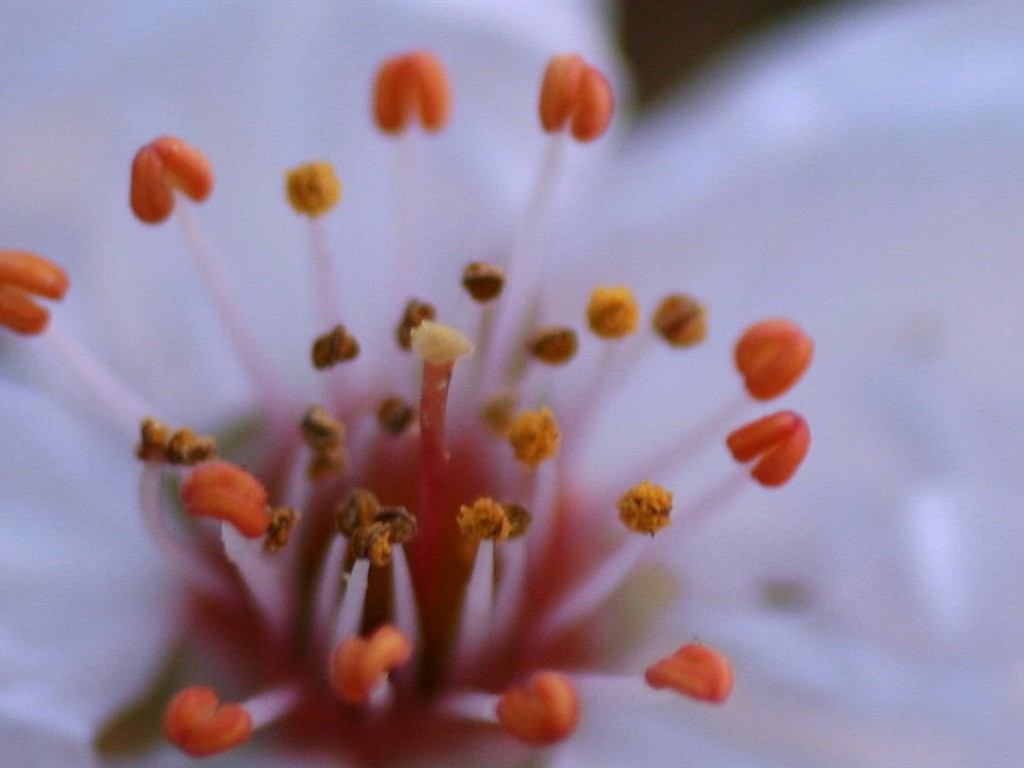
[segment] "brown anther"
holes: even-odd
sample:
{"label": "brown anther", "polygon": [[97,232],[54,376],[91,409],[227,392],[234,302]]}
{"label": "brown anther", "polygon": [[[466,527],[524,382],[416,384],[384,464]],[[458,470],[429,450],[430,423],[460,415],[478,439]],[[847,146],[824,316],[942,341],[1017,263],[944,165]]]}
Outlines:
{"label": "brown anther", "polygon": [[342,186],[335,173],[333,166],[328,162],[321,161],[303,165],[289,171],[286,176],[286,188],[288,200],[297,213],[315,218],[331,211],[341,198]]}
{"label": "brown anther", "polygon": [[392,557],[392,532],[390,526],[383,523],[373,523],[358,527],[349,539],[350,552],[356,559],[366,559],[376,566],[384,566],[390,564]]}
{"label": "brown anther", "polygon": [[380,507],[373,517],[373,523],[388,526],[391,534],[390,539],[393,544],[404,544],[412,540],[418,529],[418,524],[415,516],[404,507],[396,506]]}
{"label": "brown anther", "polygon": [[599,287],[593,290],[587,309],[587,316],[589,327],[597,336],[607,339],[616,339],[632,334],[637,330],[640,314],[639,306],[631,290],[625,286]]}
{"label": "brown anther", "polygon": [[526,508],[518,504],[512,503],[504,503],[502,506],[504,510],[510,526],[508,538],[516,538],[526,534],[532,521],[532,516]]}
{"label": "brown anther", "polygon": [[247,538],[263,537],[271,522],[266,508],[268,494],[261,483],[252,475],[236,465],[222,461],[204,463],[193,471],[184,482],[181,489],[181,497],[188,514],[201,517],[211,517],[231,524]]}
{"label": "brown anther", "polygon": [[467,291],[475,301],[482,303],[488,302],[498,297],[502,291],[506,278],[505,272],[496,266],[482,262],[471,262],[465,267],[462,277],[462,284]]}
{"label": "brown anther", "polygon": [[557,454],[560,442],[560,431],[551,411],[545,407],[537,411],[524,411],[514,421],[508,431],[508,437],[518,461],[532,469]]}
{"label": "brown anther", "polygon": [[523,685],[512,687],[501,696],[496,708],[497,717],[504,730],[521,741],[534,746],[552,745],[565,739],[575,731],[579,723],[580,709],[579,698],[572,680],[566,674],[545,670],[536,673]]}
{"label": "brown anther", "polygon": [[311,455],[307,465],[307,477],[314,481],[320,480],[329,475],[343,472],[347,463],[343,444],[345,435],[344,425],[333,416],[327,409],[316,404],[308,408],[303,417],[301,427],[304,440],[311,451]]}
{"label": "brown anther", "polygon": [[189,428],[185,427],[174,431],[167,443],[166,450],[166,459],[171,464],[192,466],[205,461],[209,461],[217,457],[217,445],[214,436],[200,436]]}
{"label": "brown anther", "polygon": [[563,130],[568,122],[573,137],[582,142],[592,141],[603,134],[610,123],[614,110],[614,98],[611,87],[606,77],[577,54],[563,54],[552,57],[545,72],[540,94],[539,113],[543,129],[550,133]]}
{"label": "brown anther", "polygon": [[322,370],[330,368],[340,362],[350,361],[358,356],[360,349],[358,342],[351,336],[343,325],[339,324],[329,331],[315,339],[311,351],[311,359],[315,368]]}
{"label": "brown anther", "polygon": [[145,417],[140,424],[140,441],[136,448],[135,456],[144,461],[163,462],[167,461],[167,445],[170,439],[171,433],[170,427],[160,420],[150,417]]}
{"label": "brown anther", "polygon": [[506,436],[514,421],[515,412],[518,405],[518,396],[512,392],[503,392],[488,399],[483,406],[481,417],[485,425],[496,435],[500,437]]}
{"label": "brown anther", "polygon": [[707,310],[691,296],[680,294],[668,295],[659,305],[653,319],[653,327],[660,336],[673,347],[688,347],[702,342],[707,336]]}
{"label": "brown anther", "polygon": [[276,507],[270,509],[270,523],[264,538],[263,548],[266,553],[273,553],[280,551],[287,545],[292,531],[298,520],[298,513],[292,507]]}
{"label": "brown anther", "polygon": [[412,349],[412,330],[418,326],[424,321],[433,321],[436,317],[436,310],[431,304],[412,299],[407,303],[402,317],[396,331],[397,340],[401,348],[408,351]]}
{"label": "brown anther", "polygon": [[164,135],[140,149],[134,157],[131,172],[130,199],[131,207],[137,218],[145,223],[154,224],[165,221],[173,211],[175,188],[197,203],[208,198],[213,186],[212,168],[203,153],[180,139]]}
{"label": "brown anther", "polygon": [[670,514],[673,502],[673,496],[668,490],[645,479],[643,482],[627,491],[618,501],[618,508],[621,521],[632,531],[653,535],[670,524]]}
{"label": "brown anther", "polygon": [[496,541],[503,541],[509,537],[512,529],[505,507],[488,497],[481,497],[474,501],[471,506],[462,505],[456,519],[461,533],[465,536],[472,536],[479,539],[492,539]]}
{"label": "brown anther", "polygon": [[727,446],[736,461],[743,463],[761,456],[751,470],[751,476],[763,486],[776,487],[783,485],[793,476],[808,452],[811,438],[809,428],[803,417],[792,411],[781,411],[750,423],[732,432],[727,439]]}
{"label": "brown anther", "polygon": [[797,325],[788,319],[769,319],[754,324],[743,333],[735,346],[735,363],[744,379],[745,387],[753,398],[760,400],[769,400],[782,394],[795,385],[809,367],[813,356],[813,340]]}
{"label": "brown anther", "polygon": [[647,684],[656,689],[670,688],[689,697],[717,704],[723,703],[730,695],[733,685],[733,671],[728,658],[717,650],[697,643],[691,643],[681,647],[671,656],[646,669],[645,678]]}
{"label": "brown anther", "polygon": [[339,644],[332,653],[330,668],[330,678],[333,689],[342,700],[350,704],[365,704],[390,672],[410,660],[414,648],[411,640],[393,625],[380,625],[366,640],[353,635]]}
{"label": "brown anther", "polygon": [[56,300],[63,299],[69,284],[68,276],[62,268],[46,259],[33,253],[13,250],[0,250],[0,324],[19,334],[36,335],[45,330],[49,323],[50,311],[35,301],[34,297],[39,296]]}
{"label": "brown anther", "polygon": [[210,687],[192,686],[179,692],[168,705],[163,718],[163,730],[165,737],[183,751],[193,757],[206,757],[224,752],[242,744],[250,738],[253,730],[252,718],[247,710],[239,704],[221,704],[215,691]]}
{"label": "brown anther", "polygon": [[391,396],[382,401],[376,412],[376,416],[379,424],[385,431],[393,436],[398,436],[405,432],[412,423],[416,413],[415,408],[401,397]]}
{"label": "brown anther", "polygon": [[381,507],[375,495],[367,490],[356,487],[345,500],[338,505],[336,516],[338,530],[344,537],[351,537],[359,527],[371,524]]}
{"label": "brown anther", "polygon": [[566,363],[574,357],[578,349],[578,339],[575,329],[564,327],[551,327],[540,329],[533,335],[527,345],[528,350],[533,357],[541,362],[551,365],[561,365]]}
{"label": "brown anther", "polygon": [[377,125],[384,132],[390,134],[401,134],[416,115],[424,130],[435,133],[445,127],[449,119],[451,108],[451,92],[447,74],[441,61],[433,54],[427,51],[416,51],[389,59],[379,68],[374,91],[374,114]]}

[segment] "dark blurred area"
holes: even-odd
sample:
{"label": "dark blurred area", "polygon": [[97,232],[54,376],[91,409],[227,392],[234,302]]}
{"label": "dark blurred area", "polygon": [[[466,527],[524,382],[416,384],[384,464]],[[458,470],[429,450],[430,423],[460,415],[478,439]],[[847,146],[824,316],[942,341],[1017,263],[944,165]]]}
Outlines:
{"label": "dark blurred area", "polygon": [[641,106],[649,106],[674,87],[693,77],[716,58],[747,38],[808,10],[835,4],[841,0],[618,0],[620,39],[624,51],[636,74],[637,94]]}

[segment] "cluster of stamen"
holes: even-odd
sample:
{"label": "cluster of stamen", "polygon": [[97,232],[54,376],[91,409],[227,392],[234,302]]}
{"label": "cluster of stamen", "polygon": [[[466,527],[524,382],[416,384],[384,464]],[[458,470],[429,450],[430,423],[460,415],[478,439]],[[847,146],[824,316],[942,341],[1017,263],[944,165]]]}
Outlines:
{"label": "cluster of stamen", "polygon": [[[565,536],[557,524],[576,491],[559,487],[555,502],[545,498],[541,478],[558,477],[563,433],[551,407],[531,399],[522,367],[575,365],[582,340],[571,326],[536,324],[506,347],[513,360],[507,380],[482,373],[471,439],[495,440],[452,473],[446,429],[447,398],[456,362],[472,353],[475,345],[457,329],[438,322],[434,305],[412,297],[407,301],[394,334],[400,350],[414,352],[422,368],[419,404],[385,391],[365,397],[367,413],[327,400],[346,421],[315,404],[273,436],[298,471],[272,473],[267,485],[240,465],[219,459],[216,440],[147,416],[142,421],[136,455],[146,464],[143,486],[155,490],[148,505],[159,513],[159,472],[173,472],[181,479],[180,502],[197,537],[210,533],[200,519],[219,521],[224,551],[239,571],[229,590],[241,583],[282,647],[309,646],[338,703],[383,713],[400,683],[434,712],[491,724],[525,745],[546,746],[565,740],[576,730],[581,714],[579,680],[559,670],[528,668],[532,653],[594,615],[655,534],[672,523],[673,492],[646,479],[603,502],[633,535],[603,562],[560,563],[559,547],[536,547],[527,533],[535,516],[550,536]],[[235,748],[260,728],[297,708],[310,688],[291,679],[246,702],[222,704],[212,687],[188,686],[169,701],[163,721],[165,737],[189,755],[202,757]],[[377,75],[372,112],[381,132],[400,135],[415,123],[428,132],[443,130],[451,115],[448,75],[435,55],[419,50],[386,61]],[[137,218],[150,225],[168,219],[179,195],[201,203],[213,189],[212,167],[200,150],[166,135],[141,148],[132,163],[130,203]],[[607,78],[575,53],[553,57],[542,79],[539,108],[542,129],[589,142],[607,131],[614,102]],[[790,320],[770,319],[748,327],[735,345],[735,363],[747,393],[758,402],[788,393],[808,368],[814,351],[810,337]],[[780,486],[790,480],[808,452],[811,434],[803,417],[785,409],[748,423],[727,435],[727,449],[762,486]],[[0,322],[19,333],[40,333],[50,317],[32,296],[60,299],[69,284],[64,271],[39,256],[19,251],[0,251]],[[648,691],[665,689],[706,702],[723,703],[731,691],[734,673],[724,653],[692,642],[629,679]],[[640,325],[641,307],[629,286],[597,286],[579,315],[609,354],[631,345]],[[329,163],[315,161],[287,173],[286,198],[315,230],[341,198],[342,186]],[[648,326],[672,348],[691,348],[707,336],[707,311],[695,297],[672,293],[658,304]],[[479,347],[493,355],[494,304],[509,301],[504,268],[476,260],[465,267],[460,280],[482,316]],[[314,340],[310,356],[318,371],[358,358],[359,344],[339,322]],[[559,574],[570,598],[542,610],[540,622],[506,586],[530,582],[545,592],[547,572]],[[200,552],[176,553],[198,586],[222,598],[223,569],[209,569]],[[300,573],[300,594],[281,612],[264,592],[282,594],[291,587],[282,564]],[[306,494],[302,519],[296,508],[267,503],[293,484]],[[489,634],[499,627],[526,641],[526,653],[496,647]],[[416,461],[419,487],[413,492],[391,483]],[[454,681],[481,684],[483,691],[445,690],[448,665]],[[363,483],[409,506],[382,504]],[[370,438],[381,455],[366,461],[360,450]],[[422,562],[433,549],[440,554],[425,577]],[[497,686],[487,675],[516,671]],[[419,454],[403,453],[412,433]],[[504,459],[510,464],[501,473],[489,465]],[[380,429],[359,430],[365,416]],[[498,657],[488,667],[486,653],[493,646]],[[374,474],[378,465],[387,465],[382,482]],[[452,502],[452,485],[466,496]]]}

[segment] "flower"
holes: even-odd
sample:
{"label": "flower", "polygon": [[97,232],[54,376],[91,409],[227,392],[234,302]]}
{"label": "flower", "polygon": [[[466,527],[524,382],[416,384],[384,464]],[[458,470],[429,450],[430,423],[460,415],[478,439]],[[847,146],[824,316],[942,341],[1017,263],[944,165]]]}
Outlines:
{"label": "flower", "polygon": [[[921,228],[904,229],[914,205],[929,202],[921,193],[932,177],[979,181],[976,187],[958,185],[954,223],[973,235],[1007,230],[995,227],[981,229],[968,217],[974,201],[989,201],[1004,177],[990,173],[1004,166],[1007,147],[990,134],[980,143],[988,176],[966,160],[943,166],[941,175],[922,147],[908,159],[919,172],[923,167],[936,175],[894,178],[887,174],[871,177],[890,157],[882,152],[880,162],[873,153],[890,145],[875,139],[918,133],[919,120],[947,127],[939,136],[960,139],[990,115],[994,104],[1005,105],[998,77],[987,90],[970,86],[984,80],[989,68],[968,69],[958,94],[970,107],[962,121],[931,120],[935,112],[911,113],[914,120],[903,125],[898,118],[920,102],[905,98],[883,110],[844,111],[832,88],[821,89],[822,80],[831,85],[838,73],[860,83],[869,105],[878,93],[892,93],[872,78],[857,81],[854,76],[868,71],[880,45],[891,61],[895,49],[904,63],[881,82],[913,82],[918,96],[921,80],[913,80],[922,62],[935,66],[926,44],[931,36],[964,41],[945,59],[952,63],[972,62],[980,50],[971,43],[979,39],[991,42],[995,34],[983,23],[963,24],[955,9],[879,12],[879,17],[854,17],[832,37],[844,45],[803,45],[779,59],[767,54],[729,84],[718,85],[721,102],[665,121],[665,131],[677,137],[667,145],[641,128],[624,155],[628,178],[610,172],[599,177],[609,192],[610,225],[600,235],[578,231],[570,244],[554,247],[593,255],[633,253],[641,266],[646,258],[661,260],[659,280],[683,242],[688,252],[707,249],[715,256],[681,263],[679,269],[693,270],[681,282],[699,289],[730,285],[730,295],[714,300],[714,321],[728,328],[738,315],[785,298],[815,322],[810,327],[844,352],[842,363],[835,352],[801,391],[815,396],[817,414],[834,423],[837,399],[848,415],[835,434],[847,437],[838,445],[834,436],[827,454],[819,449],[808,468],[812,473],[806,502],[783,501],[789,514],[763,514],[781,496],[761,496],[756,505],[716,519],[699,539],[684,545],[689,600],[683,613],[674,615],[687,630],[731,637],[748,671],[755,671],[758,686],[740,688],[732,701],[738,707],[714,711],[713,720],[691,713],[699,728],[727,734],[730,743],[704,746],[672,712],[672,728],[662,727],[666,713],[644,711],[645,733],[658,735],[650,762],[664,762],[665,747],[697,760],[744,762],[749,746],[780,759],[811,756],[817,762],[883,762],[888,755],[918,762],[967,762],[973,756],[1011,755],[1014,736],[1011,730],[999,728],[999,704],[1012,714],[1016,699],[1012,647],[1016,626],[1003,612],[965,600],[964,584],[971,586],[967,597],[985,595],[984,569],[965,579],[964,559],[976,564],[976,552],[1007,556],[985,536],[984,525],[963,544],[956,533],[964,530],[960,499],[971,498],[982,522],[1011,533],[1013,524],[998,514],[1012,490],[1004,485],[1007,474],[975,471],[993,457],[991,435],[1005,435],[1017,412],[1011,398],[998,399],[1001,421],[983,423],[986,440],[967,439],[982,427],[964,432],[956,410],[929,405],[955,401],[950,393],[993,390],[992,382],[1016,382],[1013,364],[984,354],[985,345],[964,345],[959,334],[980,328],[990,334],[1004,328],[989,316],[964,314],[945,346],[933,351],[924,376],[893,349],[894,328],[913,290],[894,293],[890,304],[885,289],[866,290],[880,269],[866,257],[875,252],[868,247],[850,252],[850,273],[864,280],[844,280],[845,292],[828,283],[815,284],[807,265],[838,240],[825,235],[837,231],[847,237],[901,233],[909,253]],[[41,467],[60,466],[54,482],[16,483],[7,506],[12,511],[51,509],[62,513],[63,528],[54,530],[51,519],[12,517],[7,579],[11,620],[4,649],[17,664],[3,699],[5,743],[24,755],[37,745],[50,763],[63,753],[72,755],[68,760],[83,765],[91,758],[80,751],[111,702],[125,701],[166,649],[160,639],[168,637],[174,617],[157,616],[147,608],[157,601],[171,605],[175,597],[136,531],[121,518],[105,529],[115,533],[99,539],[94,532],[108,511],[132,506],[130,468],[112,466],[121,441],[42,401],[38,395],[4,382],[5,425],[9,425],[7,440],[18,439],[18,452],[5,449],[12,477],[38,476]],[[54,145],[58,152],[41,153],[59,167],[75,169],[71,177],[40,172],[22,173],[29,193],[37,188],[36,179],[62,178],[63,226],[79,234],[80,243],[103,243],[83,250],[104,264],[90,287],[90,271],[71,268],[76,284],[63,311],[87,339],[95,337],[100,355],[110,356],[116,348],[120,372],[130,379],[134,367],[146,374],[136,377],[145,397],[166,399],[168,411],[188,411],[194,423],[217,421],[229,408],[207,404],[208,413],[191,414],[202,398],[188,388],[174,386],[182,377],[170,374],[182,360],[196,360],[196,369],[206,373],[205,393],[226,392],[241,401],[246,391],[232,376],[225,347],[213,339],[193,350],[187,341],[191,330],[206,328],[210,317],[202,307],[191,307],[183,318],[175,301],[156,302],[138,286],[173,286],[184,283],[147,232],[147,247],[129,255],[115,249],[136,235],[118,235],[119,228],[99,225],[120,202],[123,186],[119,164],[66,143],[64,131]],[[251,184],[250,208],[218,211],[209,217],[234,238],[288,253],[295,237],[247,235],[274,209],[258,189],[276,189],[276,180]],[[328,122],[316,115],[338,114],[322,107],[300,115],[284,112],[285,98],[248,105],[261,119],[247,125],[274,125],[277,122],[300,127],[289,135],[298,146],[301,132]],[[516,138],[479,143],[459,137],[458,152],[444,152],[430,179],[442,190],[446,179],[461,174],[465,185],[467,147],[483,152],[512,151]],[[460,216],[460,200],[445,200],[461,242],[500,242],[501,215]],[[832,198],[815,194],[825,180],[843,179],[844,228],[824,229],[807,222],[816,222]],[[599,711],[589,725],[606,732],[593,743],[603,754],[614,754],[616,727],[635,736],[636,723],[622,723],[619,710]],[[776,270],[750,275],[749,255],[766,232],[792,247],[777,254]],[[852,564],[866,553],[903,580],[900,589],[878,589]],[[237,274],[246,295],[267,298],[269,307],[289,285],[301,288],[298,269],[277,277],[262,295],[256,280]],[[479,185],[499,199],[522,197],[522,165],[496,162],[494,166],[508,171],[499,184]],[[259,53],[266,69],[255,72],[274,92],[292,93],[273,46]],[[915,523],[930,535],[932,547],[906,548],[914,559],[892,542],[891,531],[899,524]],[[379,211],[358,208],[350,178],[385,182],[372,174],[361,175],[355,155],[346,174],[353,221],[379,220]],[[990,288],[988,304],[1006,309],[1017,305],[1001,300],[1012,294],[1013,279],[990,286],[983,273],[959,285]],[[205,66],[198,85],[216,90],[220,78],[236,77],[245,68]],[[928,353],[928,324],[910,327],[906,341],[911,351]],[[898,429],[906,409],[888,403],[883,396],[909,398],[924,416]],[[102,141],[78,138],[93,149],[108,145],[120,135],[106,126],[102,111],[95,124]],[[102,331],[105,324],[120,328],[125,317],[153,318],[153,326],[139,322],[132,337]],[[687,396],[699,403],[718,383],[711,379],[687,381]],[[258,136],[252,145],[268,170],[286,166]],[[839,526],[837,535],[805,538],[782,529],[795,518],[803,531]],[[914,287],[923,271],[915,267],[895,273],[886,262],[885,276]],[[268,349],[290,349],[285,333],[262,327]],[[863,125],[864,115],[882,117],[866,137],[835,127]],[[937,412],[940,437],[925,444],[916,437]],[[751,604],[757,586],[781,573],[786,579],[766,583],[767,609]],[[24,134],[25,124],[38,131],[31,114],[20,114],[6,137]],[[100,585],[111,592],[111,600],[85,602],[80,598]],[[976,676],[972,686],[940,671],[944,665]],[[277,27],[275,41],[306,38],[286,25]],[[90,301],[87,316],[75,296],[111,296],[98,306]],[[141,84],[153,85],[153,72],[145,67],[130,70]],[[995,651],[978,660],[977,642],[995,638]],[[945,427],[967,453],[945,451]],[[482,194],[472,201],[474,208],[505,209]],[[807,175],[807,154],[832,172]],[[833,173],[844,158],[865,175]],[[961,293],[942,293],[946,307],[961,307]],[[39,610],[40,603],[62,599],[60,614]],[[644,269],[634,265],[630,275],[644,294]],[[58,191],[26,195],[30,209]],[[133,576],[109,579],[113,565],[123,565]],[[198,81],[186,71],[180,73],[192,97]],[[847,520],[865,521],[865,510],[880,509],[869,525],[854,525]],[[210,156],[233,157],[214,144],[203,144]],[[992,49],[1012,62],[1019,46]],[[80,110],[89,89],[80,89],[71,107]],[[972,352],[974,366],[958,366],[959,354]],[[584,466],[599,468],[607,457],[588,456]],[[315,34],[328,35],[320,19],[308,22]],[[34,135],[24,146],[46,146],[46,136]],[[146,139],[169,128],[165,123],[142,132]],[[198,114],[210,109],[200,98],[190,101]],[[31,246],[54,254],[40,235]],[[929,705],[904,712],[907,702],[924,700]],[[1006,593],[995,589],[987,599],[995,606]],[[90,541],[89,557],[70,544]],[[743,217],[730,214],[736,201],[744,201]],[[146,90],[121,82],[135,99]],[[883,370],[882,382],[857,372]],[[55,580],[53,572],[73,571],[75,578]],[[883,715],[864,715],[865,710],[885,704]],[[819,212],[819,217],[794,217],[794,210]],[[648,386],[670,388],[669,382],[648,378]],[[880,446],[899,446],[906,456],[894,450],[879,456]],[[889,222],[890,226],[861,227],[865,220]],[[157,118],[128,113],[128,123]],[[546,51],[586,46],[545,44]],[[933,449],[939,461],[916,462]],[[147,24],[137,20],[135,31],[143,35],[144,47]],[[579,158],[581,164],[603,159],[597,153]],[[44,82],[40,99],[43,112],[49,105]],[[838,660],[847,674],[827,673]],[[208,31],[212,40],[222,36],[215,22]],[[70,195],[75,186],[100,194]],[[453,234],[441,228],[437,242],[445,242]],[[66,640],[68,626],[76,626],[74,643]],[[631,742],[629,747],[638,758],[644,745]],[[828,131],[811,130],[823,116]],[[231,198],[222,188],[212,204]],[[991,702],[989,709],[970,706],[973,701]],[[744,147],[737,166],[727,161]],[[232,178],[231,162],[218,177]],[[52,214],[44,217],[47,230],[54,229]],[[839,316],[832,312],[837,305],[851,308]],[[898,189],[905,194],[894,200],[887,190]],[[501,125],[486,125],[504,139]],[[251,151],[236,166],[249,167]],[[141,140],[139,136],[124,137],[132,147]],[[232,144],[239,144],[239,132],[229,132]],[[866,200],[883,199],[886,205],[867,205]],[[92,513],[67,514],[69,506]],[[16,226],[32,227],[32,215]],[[111,654],[111,644],[130,651]],[[919,657],[921,649],[931,649],[924,662]],[[885,574],[880,567],[867,569],[870,574]],[[958,275],[946,259],[943,269]],[[669,396],[659,398],[665,404],[677,401]]]}

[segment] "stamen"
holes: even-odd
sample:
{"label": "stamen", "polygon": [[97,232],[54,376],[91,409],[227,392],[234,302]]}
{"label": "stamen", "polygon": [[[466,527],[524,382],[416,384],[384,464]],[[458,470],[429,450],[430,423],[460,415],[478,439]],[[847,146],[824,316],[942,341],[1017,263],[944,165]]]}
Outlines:
{"label": "stamen", "polygon": [[733,673],[730,662],[725,655],[710,647],[695,643],[681,646],[673,655],[662,660],[647,669],[645,675],[646,682],[655,689],[670,688],[686,696],[716,704],[722,704],[730,695],[733,685]]}
{"label": "stamen", "polygon": [[204,464],[192,472],[182,485],[181,496],[187,512],[192,516],[210,517],[233,524],[245,537],[254,538],[264,536],[271,522],[266,508],[267,492],[256,478],[236,465],[221,460]]}
{"label": "stamen", "polygon": [[620,518],[627,528],[633,531],[652,535],[671,524],[670,516],[673,500],[671,492],[647,480],[627,491],[619,500],[618,507]]}
{"label": "stamen", "polygon": [[343,325],[338,324],[328,332],[318,337],[314,342],[311,352],[311,359],[315,369],[324,370],[332,367],[338,363],[353,360],[358,356],[360,349],[358,342],[351,336]]}
{"label": "stamen", "polygon": [[341,198],[342,186],[334,171],[333,166],[327,162],[315,162],[300,166],[289,171],[286,178],[286,187],[288,200],[296,212],[312,218],[317,218],[331,211]]}
{"label": "stamen", "polygon": [[419,301],[415,299],[411,299],[406,306],[401,320],[396,331],[397,340],[401,348],[408,351],[412,349],[412,331],[425,321],[433,321],[436,316],[436,311],[433,305]]}
{"label": "stamen", "polygon": [[514,392],[504,392],[490,398],[485,402],[481,413],[481,417],[485,425],[496,435],[505,438],[514,422],[515,411],[518,404],[518,398]]}
{"label": "stamen", "polygon": [[195,757],[205,757],[229,750],[247,741],[253,733],[253,723],[249,712],[239,704],[221,704],[216,692],[210,687],[192,686],[178,693],[171,701],[164,715],[163,728],[166,738],[189,755]]}
{"label": "stamen", "polygon": [[217,448],[216,439],[212,436],[199,436],[189,428],[185,427],[177,430],[170,436],[166,446],[166,459],[171,464],[193,466],[202,462],[213,460],[217,457]]}
{"label": "stamen", "polygon": [[790,411],[781,411],[750,423],[731,433],[727,439],[727,445],[735,460],[742,463],[761,457],[751,470],[751,476],[762,485],[776,487],[785,484],[794,474],[809,450],[810,442],[810,433],[807,423],[800,415]]}
{"label": "stamen", "polygon": [[509,689],[501,696],[496,709],[497,718],[504,729],[517,739],[534,746],[547,746],[563,740],[573,733],[578,726],[580,710],[579,700],[573,681],[564,674],[551,671],[541,671],[534,674],[526,684]]}
{"label": "stamen", "polygon": [[20,334],[35,335],[45,330],[49,323],[50,314],[47,309],[33,300],[33,296],[41,296],[56,300],[62,299],[69,285],[69,278],[61,267],[33,253],[11,250],[0,250],[0,324]]}
{"label": "stamen", "polygon": [[170,427],[160,420],[151,417],[147,417],[142,420],[140,427],[140,441],[136,448],[135,456],[141,460],[162,463],[167,461],[167,446],[172,433]]}
{"label": "stamen", "polygon": [[527,345],[528,350],[533,357],[541,362],[551,365],[561,365],[566,363],[574,357],[578,349],[578,339],[575,330],[565,327],[540,328],[531,338]]}
{"label": "stamen", "polygon": [[386,624],[379,627],[366,639],[354,635],[349,637],[337,646],[333,652],[329,672],[332,685],[335,691],[342,700],[351,704],[366,704],[371,696],[384,682],[388,674],[412,658],[413,645],[409,638],[393,625]]}
{"label": "stamen", "polygon": [[663,300],[656,311],[653,320],[653,325],[658,334],[674,347],[690,347],[706,339],[707,329],[707,310],[693,298],[682,294],[673,294]]}
{"label": "stamen", "polygon": [[344,471],[346,464],[346,457],[344,448],[345,428],[326,408],[318,405],[309,407],[304,415],[301,426],[304,440],[312,454],[307,465],[307,477],[314,482],[331,475]]}
{"label": "stamen", "polygon": [[488,497],[477,498],[471,506],[461,505],[457,519],[457,523],[462,534],[480,539],[491,539],[497,541],[503,541],[511,535],[512,525],[505,507]]}
{"label": "stamen", "polygon": [[588,64],[577,54],[563,54],[552,57],[546,70],[541,91],[539,110],[542,127],[549,133],[563,130],[569,121],[573,137],[582,142],[592,141],[603,134],[610,123],[614,109],[614,99],[610,85],[602,73]]}
{"label": "stamen", "polygon": [[381,507],[375,495],[367,490],[356,487],[344,501],[339,504],[336,514],[337,527],[342,536],[349,538],[362,526],[371,524]]}
{"label": "stamen", "polygon": [[376,412],[376,416],[380,426],[392,436],[399,436],[411,425],[415,417],[415,408],[401,397],[391,396],[382,401]]}
{"label": "stamen", "polygon": [[599,287],[593,290],[587,310],[588,326],[597,336],[607,339],[616,339],[632,334],[637,330],[640,314],[639,307],[631,290],[625,286]]}
{"label": "stamen", "polygon": [[465,267],[462,278],[462,284],[474,300],[480,303],[485,303],[491,301],[500,295],[505,284],[506,276],[503,270],[495,266],[481,262],[471,262]]}
{"label": "stamen", "polygon": [[397,134],[404,132],[409,123],[418,115],[421,126],[428,132],[436,132],[445,127],[449,119],[451,108],[451,93],[447,74],[441,61],[433,54],[427,51],[417,51],[387,60],[378,71],[374,94],[374,114],[378,126],[384,133]]}
{"label": "stamen", "polygon": [[534,469],[541,463],[557,455],[560,442],[560,430],[549,408],[544,407],[537,411],[524,411],[514,421],[508,431],[508,438],[513,448],[517,460],[529,468]]}
{"label": "stamen", "polygon": [[265,552],[270,553],[278,552],[286,546],[300,515],[292,507],[275,507],[270,510],[270,522],[264,539],[263,548]]}
{"label": "stamen", "polygon": [[744,379],[745,386],[753,398],[760,400],[769,400],[782,394],[795,385],[810,365],[813,355],[813,340],[798,326],[788,319],[771,319],[755,323],[743,333],[735,347],[735,362]]}
{"label": "stamen", "polygon": [[175,137],[163,136],[140,149],[134,158],[131,171],[130,202],[133,212],[143,223],[156,224],[165,221],[174,210],[174,189],[176,188],[195,202],[201,202],[208,198],[212,190],[213,182],[212,168],[204,154],[194,147]]}
{"label": "stamen", "polygon": [[368,560],[376,566],[386,566],[392,562],[392,545],[407,543],[416,535],[418,527],[417,519],[403,507],[379,507],[373,494],[357,488],[339,508],[337,518],[340,533],[350,539],[350,551],[353,557]]}

